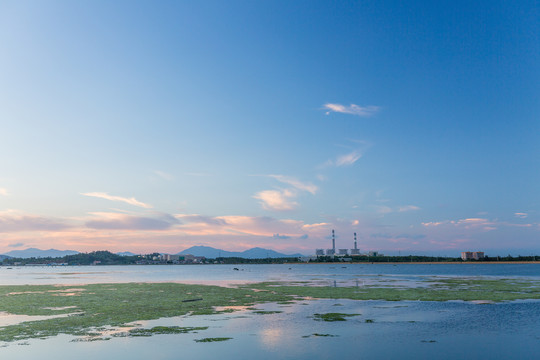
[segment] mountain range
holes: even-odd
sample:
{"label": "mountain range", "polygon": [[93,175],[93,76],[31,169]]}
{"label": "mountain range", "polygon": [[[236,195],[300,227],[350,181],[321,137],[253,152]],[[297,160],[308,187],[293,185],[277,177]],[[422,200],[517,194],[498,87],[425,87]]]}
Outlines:
{"label": "mountain range", "polygon": [[237,257],[251,259],[275,258],[292,257],[300,257],[304,255],[300,254],[284,254],[271,250],[257,247],[241,252],[232,252],[214,248],[206,246],[193,246],[177,254],[182,255],[190,254],[196,256],[203,256],[207,258],[230,257]]}
{"label": "mountain range", "polygon": [[[304,256],[300,254],[284,254],[271,250],[257,247],[241,252],[233,252],[206,246],[193,246],[177,254],[180,255],[184,255],[188,254],[196,256],[203,256],[207,258],[228,257],[236,257],[252,259],[267,258],[298,257]],[[23,258],[47,258],[45,257],[58,258],[70,255],[74,255],[79,253],[78,251],[68,250],[57,250],[55,249],[43,250],[35,248],[30,248],[23,250],[13,250],[4,254],[0,254],[0,262],[4,257]],[[118,255],[125,256],[132,256],[136,254],[129,252],[119,252]]]}
{"label": "mountain range", "polygon": [[10,257],[19,258],[33,258],[31,257],[40,258],[44,258],[48,257],[55,258],[78,254],[79,252],[71,250],[57,250],[55,249],[43,250],[35,248],[30,248],[23,250],[13,250],[1,255],[3,255]]}

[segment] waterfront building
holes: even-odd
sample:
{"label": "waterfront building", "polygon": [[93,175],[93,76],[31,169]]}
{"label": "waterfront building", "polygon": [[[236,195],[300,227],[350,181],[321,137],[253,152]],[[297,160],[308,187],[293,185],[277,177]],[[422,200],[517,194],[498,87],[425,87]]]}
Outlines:
{"label": "waterfront building", "polygon": [[469,260],[481,260],[485,258],[484,252],[476,251],[478,252],[472,252],[468,251],[466,252],[462,252],[461,255],[462,260],[466,261]]}

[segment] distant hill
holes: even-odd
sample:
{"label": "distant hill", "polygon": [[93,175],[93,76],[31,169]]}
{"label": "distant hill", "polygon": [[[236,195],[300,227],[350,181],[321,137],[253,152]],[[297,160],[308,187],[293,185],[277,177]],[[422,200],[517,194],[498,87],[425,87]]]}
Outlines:
{"label": "distant hill", "polygon": [[4,259],[11,258],[9,256],[5,255],[0,255],[0,261],[3,261]]}
{"label": "distant hill", "polygon": [[228,257],[237,257],[251,259],[277,258],[290,257],[297,257],[304,256],[301,254],[283,254],[272,250],[261,248],[254,248],[241,252],[232,252],[211,247],[205,246],[193,246],[177,254],[180,255],[190,254],[196,256],[203,256],[207,258]]}
{"label": "distant hill", "polygon": [[295,254],[285,254],[277,252],[273,250],[256,247],[245,251],[240,254],[244,254],[243,255],[242,257],[247,258],[268,258],[291,257],[301,257],[305,255],[297,253]]}
{"label": "distant hill", "polygon": [[63,257],[69,255],[74,255],[80,252],[69,250],[55,250],[57,249],[42,250],[35,248],[29,248],[24,250],[13,250],[2,255],[17,258],[30,258],[34,257],[36,258],[40,258],[53,257],[51,258]]}

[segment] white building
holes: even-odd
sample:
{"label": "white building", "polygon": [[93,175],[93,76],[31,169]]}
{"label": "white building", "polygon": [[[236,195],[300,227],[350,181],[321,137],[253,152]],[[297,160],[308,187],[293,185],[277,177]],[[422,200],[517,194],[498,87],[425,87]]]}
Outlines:
{"label": "white building", "polygon": [[479,260],[484,259],[485,255],[484,256],[484,252],[472,252],[466,251],[468,252],[462,252],[461,255],[462,260],[466,261],[469,260]]}

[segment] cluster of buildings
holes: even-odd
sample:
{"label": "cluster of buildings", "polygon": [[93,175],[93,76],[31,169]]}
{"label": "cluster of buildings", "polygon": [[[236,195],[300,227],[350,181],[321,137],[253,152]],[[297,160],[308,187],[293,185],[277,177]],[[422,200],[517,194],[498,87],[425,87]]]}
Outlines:
{"label": "cluster of buildings", "polygon": [[[362,254],[360,252],[357,245],[357,235],[358,234],[354,233],[354,247],[351,249],[336,249],[335,240],[335,232],[336,231],[332,230],[332,248],[326,249],[316,249],[315,253],[316,257],[325,256],[338,257],[342,257],[344,262],[347,256],[383,256],[383,254],[373,251]],[[469,250],[465,252],[461,252],[461,258],[463,261],[474,260],[481,260],[485,259],[485,254],[481,251],[470,252]]]}
{"label": "cluster of buildings", "polygon": [[485,258],[484,252],[476,251],[478,252],[472,252],[466,251],[468,252],[461,252],[461,259],[465,261],[470,260],[481,260]]}
{"label": "cluster of buildings", "polygon": [[[176,264],[198,264],[205,263],[206,258],[202,256],[196,256],[187,254],[183,255],[167,254],[157,254],[151,258],[154,264],[165,264],[169,263]],[[141,264],[149,263],[143,259],[142,259]]]}
{"label": "cluster of buildings", "polygon": [[356,233],[354,233],[354,248],[350,249],[336,249],[335,244],[335,232],[336,231],[332,230],[332,248],[328,249],[316,249],[316,256],[339,256],[343,257],[348,256],[381,256],[383,255],[375,251],[370,252],[365,254],[361,254],[357,246],[357,240]]}

